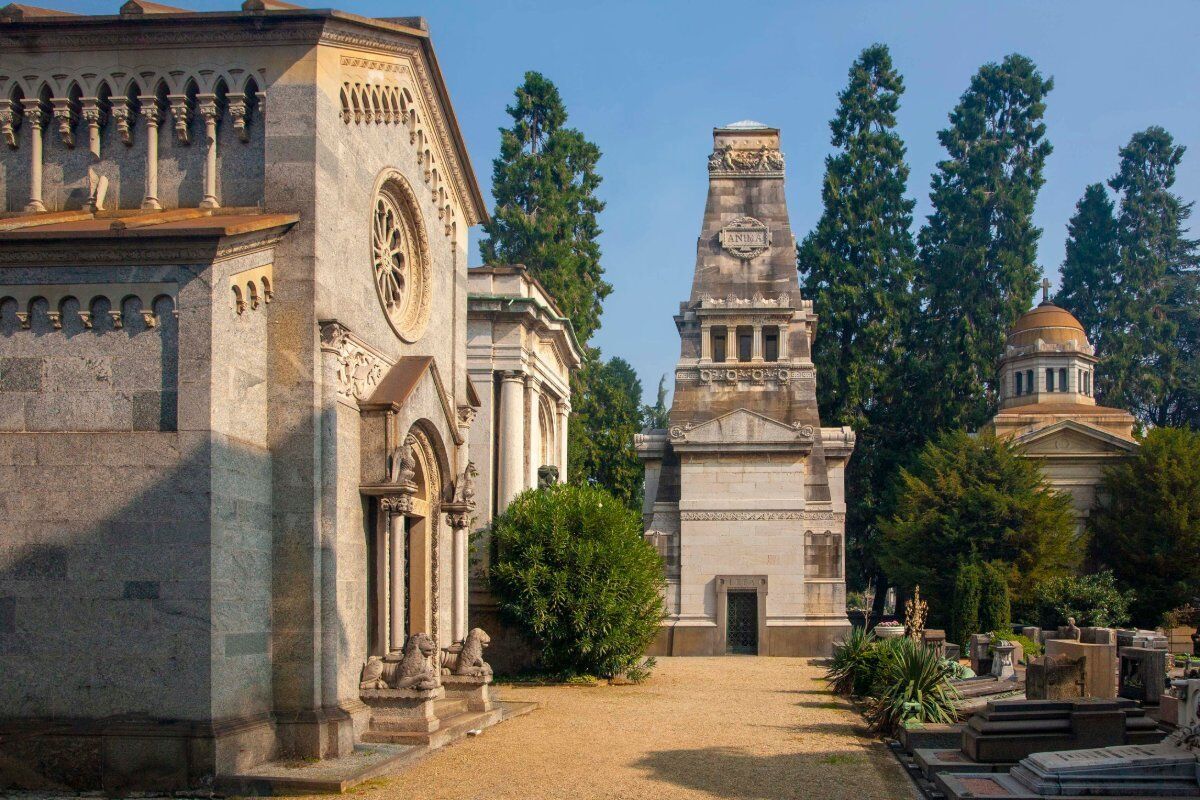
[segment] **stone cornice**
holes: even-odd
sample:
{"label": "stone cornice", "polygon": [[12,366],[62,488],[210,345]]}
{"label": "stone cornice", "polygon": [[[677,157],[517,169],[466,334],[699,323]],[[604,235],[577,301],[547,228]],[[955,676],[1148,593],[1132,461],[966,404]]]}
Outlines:
{"label": "stone cornice", "polygon": [[171,244],[169,239],[108,240],[83,246],[81,242],[74,243],[45,241],[6,242],[0,248],[0,267],[41,267],[45,266],[64,267],[91,265],[119,265],[208,264],[272,248],[283,238],[284,232],[276,232],[266,236],[213,239],[185,244]]}
{"label": "stone cornice", "polygon": [[468,317],[478,319],[502,319],[520,322],[536,332],[547,336],[553,342],[558,358],[573,371],[582,364],[582,354],[569,319],[558,315],[550,308],[531,297],[491,294],[468,294]]}

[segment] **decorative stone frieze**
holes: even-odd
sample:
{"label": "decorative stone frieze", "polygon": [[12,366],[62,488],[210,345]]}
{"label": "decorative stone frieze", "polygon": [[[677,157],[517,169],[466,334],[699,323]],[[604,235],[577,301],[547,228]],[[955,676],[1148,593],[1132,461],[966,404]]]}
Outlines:
{"label": "decorative stone frieze", "polygon": [[737,510],[727,510],[723,511],[680,511],[680,519],[686,521],[836,521],[844,519],[844,514],[839,512],[815,510],[777,510],[773,511]]}
{"label": "decorative stone frieze", "polygon": [[392,363],[356,337],[346,328],[335,320],[320,321],[321,350],[335,356],[336,394],[346,401],[362,400],[370,396]]}
{"label": "decorative stone frieze", "polygon": [[[747,298],[731,294],[725,297],[714,297],[707,295],[701,298],[701,308],[731,308],[735,307],[750,308],[766,308],[777,307],[790,309],[792,304],[791,294],[785,292],[769,297],[760,292],[755,292],[752,297]],[[751,219],[746,216],[739,219]]]}
{"label": "decorative stone frieze", "polygon": [[715,366],[711,368],[702,368],[697,370],[697,380],[702,383],[755,383],[759,384],[770,383],[786,384],[791,381],[802,377],[803,370],[795,370],[784,367],[723,367]]}
{"label": "decorative stone frieze", "polygon": [[47,317],[55,330],[63,328],[62,315],[66,300],[75,299],[78,303],[78,316],[84,327],[91,330],[94,324],[94,307],[99,300],[104,299],[109,303],[109,316],[115,329],[124,328],[122,302],[131,296],[137,298],[141,305],[140,315],[146,328],[156,327],[159,321],[154,309],[155,301],[161,297],[168,297],[174,305],[178,289],[176,283],[52,284],[0,285],[0,303],[11,298],[17,303],[16,315],[22,329],[31,329],[34,305],[39,299],[47,302]]}
{"label": "decorative stone frieze", "polygon": [[257,310],[272,302],[274,289],[273,276],[273,264],[269,264],[236,273],[230,276],[229,282],[234,302],[235,313],[240,316],[247,311]]}
{"label": "decorative stone frieze", "polygon": [[784,157],[780,150],[764,147],[752,150],[742,150],[727,146],[718,148],[709,156],[708,169],[711,177],[782,177],[784,169]]}

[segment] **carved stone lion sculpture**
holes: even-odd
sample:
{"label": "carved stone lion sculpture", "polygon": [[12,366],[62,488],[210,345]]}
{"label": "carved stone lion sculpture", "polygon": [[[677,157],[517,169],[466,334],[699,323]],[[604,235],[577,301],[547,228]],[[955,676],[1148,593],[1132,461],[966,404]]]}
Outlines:
{"label": "carved stone lion sculpture", "polygon": [[429,660],[436,650],[433,640],[426,633],[416,633],[409,637],[403,649],[402,657],[396,670],[395,677],[392,683],[392,688],[405,689],[432,690],[439,685],[437,670],[430,666]]}
{"label": "carved stone lion sculpture", "polygon": [[384,689],[388,688],[387,682],[383,679],[384,663],[380,657],[376,656],[370,656],[364,665],[360,678],[360,689]]}
{"label": "carved stone lion sculpture", "polygon": [[490,643],[490,637],[481,628],[473,628],[467,634],[453,670],[453,675],[483,678],[489,678],[492,674],[492,669],[483,658],[483,651]]}
{"label": "carved stone lion sculpture", "polygon": [[415,477],[417,464],[413,449],[418,443],[415,436],[408,434],[402,444],[393,450],[391,455],[390,478],[393,483],[402,484],[411,484]]}

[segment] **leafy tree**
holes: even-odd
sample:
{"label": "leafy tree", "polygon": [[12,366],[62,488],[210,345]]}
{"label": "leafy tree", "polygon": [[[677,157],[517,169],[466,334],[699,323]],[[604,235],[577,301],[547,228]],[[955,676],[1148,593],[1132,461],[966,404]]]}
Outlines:
{"label": "leafy tree", "polygon": [[655,637],[664,614],[661,592],[664,582],[661,559],[653,547],[642,539],[641,517],[602,489],[559,484],[544,490],[529,490],[517,496],[493,523],[492,534],[497,546],[497,559],[489,571],[489,580],[502,614],[530,637],[540,654],[542,666],[554,673],[597,675],[607,677],[625,673],[636,666]]}
{"label": "leafy tree", "polygon": [[570,319],[581,343],[586,344],[599,325],[602,301],[613,289],[602,277],[597,216],[605,205],[595,194],[602,179],[594,172],[601,152],[577,130],[565,127],[567,113],[556,85],[539,73],[530,71],[515,92],[515,103],[506,109],[513,120],[512,128],[502,129],[500,155],[493,163],[493,193],[497,204],[490,221],[482,226],[489,237],[479,243],[484,263],[523,263],[535,275]]}
{"label": "leafy tree", "polygon": [[1200,593],[1200,432],[1183,429],[1159,428],[1150,431],[1133,457],[1108,471],[1102,485],[1108,501],[1100,505],[1089,518],[1094,559],[1112,570],[1120,587],[1137,594],[1132,606],[1133,619],[1136,624],[1154,627],[1166,611],[1194,600]]}
{"label": "leafy tree", "polygon": [[1117,271],[1119,259],[1118,234],[1113,204],[1102,184],[1092,184],[1087,187],[1069,224],[1065,258],[1061,270],[1061,287],[1055,298],[1056,303],[1071,311],[1083,326],[1089,340],[1100,353],[1104,351],[1109,316],[1114,309],[1117,296]]}
{"label": "leafy tree", "polygon": [[634,449],[634,436],[642,430],[641,383],[634,369],[624,360],[614,357],[605,363],[594,350],[589,352],[583,366],[576,375],[573,390],[573,409],[569,422],[569,478],[572,483],[601,486],[630,508],[640,508],[643,489],[643,468]]}
{"label": "leafy tree", "polygon": [[1108,403],[1129,409],[1141,420],[1157,426],[1200,423],[1194,414],[1200,393],[1196,348],[1200,302],[1197,290],[1197,269],[1200,265],[1200,243],[1185,236],[1192,206],[1170,191],[1186,148],[1175,144],[1170,134],[1158,126],[1135,134],[1120,152],[1120,168],[1108,185],[1121,197],[1116,229],[1120,253],[1116,273],[1117,290],[1101,325],[1101,361],[1097,371],[1097,391]]}
{"label": "leafy tree", "polygon": [[966,649],[970,636],[980,631],[979,610],[981,594],[981,584],[980,565],[969,562],[961,563],[956,574],[952,599],[953,604],[947,638]]}
{"label": "leafy tree", "polygon": [[666,376],[662,375],[657,388],[655,405],[643,407],[643,428],[664,429],[669,426],[669,408],[666,402]]}
{"label": "leafy tree", "polygon": [[1031,219],[1046,160],[1052,149],[1045,137],[1044,101],[1054,82],[1043,78],[1031,60],[1015,54],[980,68],[950,116],[950,126],[937,134],[949,157],[940,162],[931,184],[932,213],[919,235],[918,287],[926,307],[912,339],[913,370],[920,378],[921,422],[929,430],[974,429],[986,420],[996,397],[996,365],[1003,352],[1006,332],[1029,304],[1041,273],[1034,261],[1040,232]]}
{"label": "leafy tree", "polygon": [[818,396],[821,418],[834,425],[852,425],[860,437],[847,473],[849,555],[862,573],[879,572],[873,557],[878,507],[895,460],[883,411],[894,388],[902,337],[911,317],[915,248],[911,232],[914,201],[905,197],[909,174],[903,141],[895,130],[897,109],[904,85],[885,45],[876,44],[863,50],[849,70],[848,85],[839,95],[839,108],[829,124],[836,153],[827,157],[822,193],[824,211],[817,225],[798,249],[798,264],[806,296],[813,299],[822,332],[815,340],[813,357],[819,371]]}
{"label": "leafy tree", "polygon": [[911,468],[900,471],[895,514],[883,524],[881,563],[894,584],[905,589],[919,584],[929,598],[931,615],[944,620],[949,616],[956,574],[945,566],[949,556],[969,562],[987,562],[1003,570],[1012,595],[1020,596],[1044,580],[1068,572],[1075,562],[1077,543],[1070,499],[1049,487],[1035,463],[1017,453],[1009,443],[988,435],[974,436],[954,430],[925,445]]}
{"label": "leafy tree", "polygon": [[1129,607],[1134,598],[1134,593],[1120,590],[1112,571],[1106,571],[1084,575],[1065,575],[1052,578],[1036,587],[1030,602],[1022,604],[1020,611],[1022,618],[1045,629],[1052,629],[1065,624],[1069,617],[1073,617],[1079,626],[1120,627],[1130,622]]}

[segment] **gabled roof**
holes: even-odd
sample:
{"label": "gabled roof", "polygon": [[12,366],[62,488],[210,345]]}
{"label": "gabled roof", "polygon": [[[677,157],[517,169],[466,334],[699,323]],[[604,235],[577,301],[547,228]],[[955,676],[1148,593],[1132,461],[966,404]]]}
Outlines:
{"label": "gabled roof", "polygon": [[365,411],[378,410],[400,410],[426,375],[430,376],[444,413],[446,425],[456,444],[462,444],[464,440],[458,427],[456,411],[443,383],[434,358],[430,356],[410,356],[400,358],[381,380],[370,398],[359,402],[360,409]]}
{"label": "gabled roof", "polygon": [[1018,447],[1026,448],[1038,442],[1046,440],[1070,431],[1104,444],[1111,448],[1127,452],[1135,452],[1139,446],[1137,442],[1120,436],[1096,426],[1072,419],[1065,419],[1011,438],[1011,442]]}

